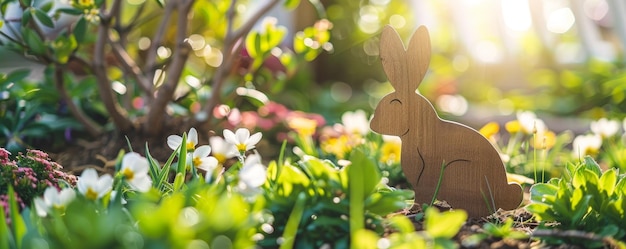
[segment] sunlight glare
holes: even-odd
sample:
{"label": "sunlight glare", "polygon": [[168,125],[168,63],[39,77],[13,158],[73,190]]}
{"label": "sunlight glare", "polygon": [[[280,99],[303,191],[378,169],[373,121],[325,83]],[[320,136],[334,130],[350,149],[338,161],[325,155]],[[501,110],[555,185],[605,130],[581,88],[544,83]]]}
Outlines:
{"label": "sunlight glare", "polygon": [[461,116],[465,114],[468,110],[468,104],[467,100],[463,96],[459,95],[440,95],[436,101],[437,105],[441,111],[449,113],[456,116]]}
{"label": "sunlight glare", "polygon": [[525,31],[530,28],[532,23],[530,13],[529,5],[527,0],[502,0],[501,4],[505,25],[510,29],[514,31]]}
{"label": "sunlight glare", "polygon": [[500,48],[493,42],[488,40],[483,40],[478,42],[473,48],[472,53],[477,59],[485,63],[495,63],[499,62],[502,58],[502,52]]}
{"label": "sunlight glare", "polygon": [[554,33],[562,34],[568,31],[573,25],[575,21],[574,15],[570,8],[566,7],[560,8],[555,10],[550,13],[547,19],[547,23],[546,25],[548,30]]}
{"label": "sunlight glare", "polygon": [[595,21],[599,21],[601,20],[608,14],[609,8],[608,4],[606,0],[586,0],[583,5],[584,13],[585,11],[586,16]]}
{"label": "sunlight glare", "polygon": [[380,27],[379,12],[377,8],[370,5],[366,5],[360,8],[358,24],[359,28],[365,33],[372,34],[378,31]]}

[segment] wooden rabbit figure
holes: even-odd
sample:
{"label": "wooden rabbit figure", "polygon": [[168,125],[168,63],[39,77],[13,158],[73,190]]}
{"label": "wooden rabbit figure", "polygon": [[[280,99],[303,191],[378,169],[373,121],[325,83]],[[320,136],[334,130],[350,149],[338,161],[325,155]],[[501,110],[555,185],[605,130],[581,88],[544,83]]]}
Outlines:
{"label": "wooden rabbit figure", "polygon": [[415,192],[415,202],[419,204],[431,202],[443,169],[443,177],[436,198],[447,201],[453,208],[466,210],[471,217],[481,217],[489,215],[499,209],[510,210],[518,207],[522,199],[522,189],[517,183],[507,183],[505,168],[497,151],[487,139],[475,130],[465,125],[440,119],[432,105],[426,98],[416,92],[427,71],[430,62],[431,48],[429,35],[425,26],[420,26],[412,37],[406,50],[398,33],[391,26],[386,26],[381,34],[380,43],[380,56],[384,70],[395,91],[385,96],[378,104],[370,124],[372,130],[378,133],[399,136],[402,142],[401,161],[403,171]]}

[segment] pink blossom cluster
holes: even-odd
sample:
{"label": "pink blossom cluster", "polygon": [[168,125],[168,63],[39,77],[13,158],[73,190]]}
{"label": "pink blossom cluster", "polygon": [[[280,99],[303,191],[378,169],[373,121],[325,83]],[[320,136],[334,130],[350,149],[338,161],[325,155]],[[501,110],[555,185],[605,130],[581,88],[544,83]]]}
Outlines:
{"label": "pink blossom cluster", "polygon": [[[48,154],[42,151],[36,150],[29,150],[25,153],[19,153],[15,159],[11,159],[11,153],[4,148],[0,148],[0,203],[5,209],[5,215],[7,214],[8,198],[7,197],[9,186],[13,188],[16,194],[20,209],[31,203],[34,198],[42,195],[45,189],[51,186],[61,190],[61,184],[66,184],[70,186],[75,186],[78,178],[74,175],[63,172],[61,165],[51,160]],[[8,222],[8,216],[5,216]]]}
{"label": "pink blossom cluster", "polygon": [[291,110],[285,106],[275,102],[269,101],[258,109],[257,111],[244,111],[242,112],[237,109],[222,111],[218,110],[225,107],[217,107],[213,114],[218,118],[226,118],[228,121],[224,128],[231,129],[238,127],[242,127],[251,130],[257,130],[261,131],[265,134],[277,131],[276,138],[279,141],[288,138],[286,132],[278,132],[281,130],[285,130],[287,120],[298,117],[314,120],[316,121],[318,127],[323,127],[326,123],[326,122],[323,116],[318,114]]}

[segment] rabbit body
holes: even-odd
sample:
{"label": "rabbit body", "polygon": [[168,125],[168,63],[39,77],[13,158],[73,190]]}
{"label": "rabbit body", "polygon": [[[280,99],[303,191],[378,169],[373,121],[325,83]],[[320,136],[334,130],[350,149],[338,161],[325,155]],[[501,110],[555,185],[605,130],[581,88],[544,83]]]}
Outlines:
{"label": "rabbit body", "polygon": [[507,210],[517,208],[522,201],[522,190],[518,184],[507,182],[505,168],[495,147],[482,135],[470,127],[457,123],[440,119],[429,101],[416,91],[427,70],[430,59],[430,42],[426,28],[422,26],[414,34],[406,50],[396,31],[387,25],[381,34],[380,54],[384,69],[395,91],[384,97],[379,103],[370,124],[372,130],[382,134],[400,136],[402,141],[401,162],[405,176],[414,189],[416,203],[431,203],[443,169],[442,180],[436,198],[447,201],[452,207],[466,210],[470,216],[477,217],[486,216],[501,208]]}

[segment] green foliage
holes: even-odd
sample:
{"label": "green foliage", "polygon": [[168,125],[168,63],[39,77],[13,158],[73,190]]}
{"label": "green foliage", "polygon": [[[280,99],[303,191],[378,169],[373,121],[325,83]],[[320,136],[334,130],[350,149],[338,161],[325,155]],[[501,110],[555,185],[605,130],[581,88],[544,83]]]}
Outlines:
{"label": "green foliage", "polygon": [[428,208],[425,213],[424,223],[425,229],[416,233],[413,223],[405,216],[392,216],[387,220],[389,228],[394,231],[387,237],[383,238],[371,231],[367,230],[361,230],[357,231],[354,238],[355,248],[371,249],[378,248],[388,248],[392,249],[409,248],[435,248],[440,249],[457,248],[460,246],[455,243],[453,239],[467,219],[467,215],[463,210],[455,211],[449,211],[441,213],[435,208]]}
{"label": "green foliage", "polygon": [[500,223],[496,223],[488,222],[483,225],[483,232],[471,235],[462,241],[463,246],[470,247],[476,247],[482,241],[486,239],[516,239],[514,240],[528,239],[529,235],[523,232],[519,231],[514,228],[514,222],[512,218],[508,217],[505,221]]}
{"label": "green foliage", "polygon": [[265,238],[257,243],[264,247],[278,247],[278,239],[286,229],[288,221],[281,213],[291,213],[294,209],[294,203],[300,203],[302,198],[298,193],[305,193],[305,204],[294,245],[299,248],[317,248],[324,245],[329,245],[334,248],[348,248],[351,226],[361,224],[379,234],[383,232],[382,220],[384,216],[407,206],[407,200],[413,196],[412,191],[402,190],[395,190],[381,183],[381,176],[375,164],[362,152],[356,150],[350,157],[351,164],[344,167],[339,167],[328,161],[309,156],[305,156],[295,164],[286,162],[285,164],[271,163],[268,168],[269,181],[265,185],[265,196],[268,210],[275,216],[272,225],[274,229],[272,234],[263,233]]}
{"label": "green foliage", "polygon": [[[619,175],[617,169],[609,169],[602,173],[598,164],[591,157],[586,157],[585,160],[575,165],[569,164],[564,175],[558,179],[552,179],[547,183],[536,184],[531,189],[531,203],[525,208],[535,215],[538,220],[546,222],[557,222],[554,227],[565,230],[577,230],[591,232],[603,237],[611,237],[622,240],[626,238],[626,217],[624,211],[626,207],[626,182],[624,174]],[[582,241],[575,239],[564,239],[554,238],[551,242],[559,243],[568,242],[581,243],[590,247],[597,247],[603,245],[599,242],[593,241]]]}
{"label": "green foliage", "polygon": [[58,93],[53,87],[31,82],[25,79],[30,74],[29,70],[16,70],[7,74],[0,74],[0,117],[0,132],[3,134],[0,137],[0,146],[4,147],[10,151],[16,153],[39,143],[46,142],[53,145],[63,142],[66,129],[79,129],[81,125],[62,111],[63,107],[59,102]]}

